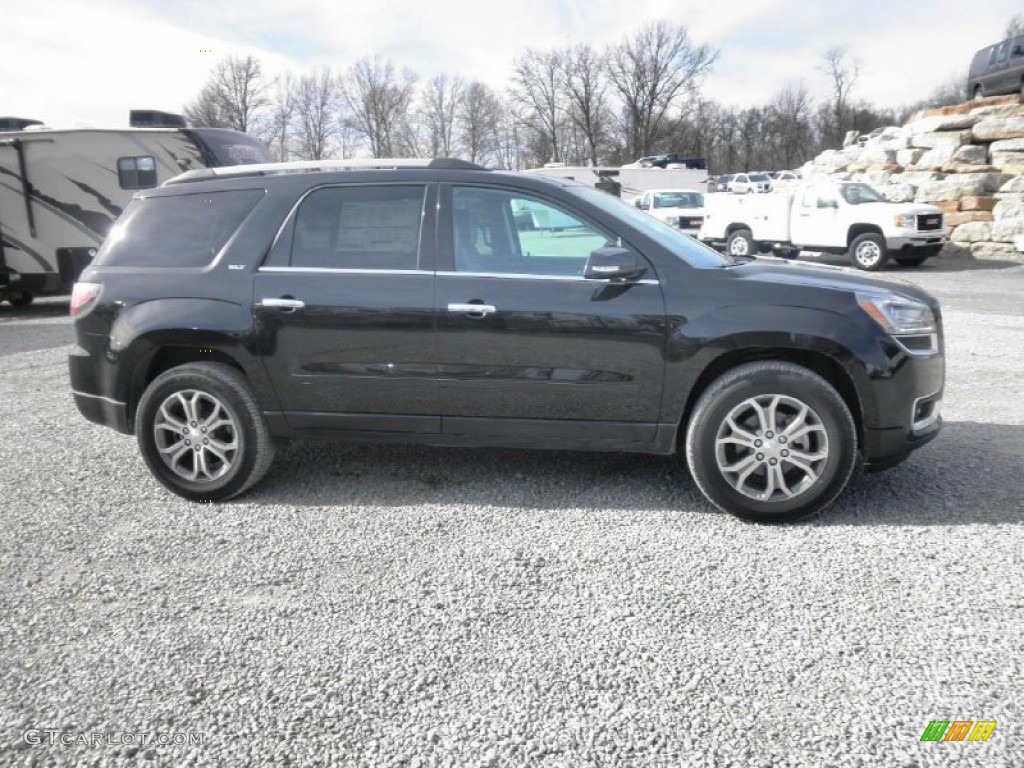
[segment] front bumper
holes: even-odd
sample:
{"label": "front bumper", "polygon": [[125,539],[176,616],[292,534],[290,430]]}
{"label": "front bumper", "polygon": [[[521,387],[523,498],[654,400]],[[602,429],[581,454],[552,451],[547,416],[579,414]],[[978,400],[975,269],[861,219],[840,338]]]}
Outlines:
{"label": "front bumper", "polygon": [[946,241],[946,237],[944,231],[939,230],[932,232],[919,232],[911,234],[887,238],[887,247],[890,252],[942,246]]}

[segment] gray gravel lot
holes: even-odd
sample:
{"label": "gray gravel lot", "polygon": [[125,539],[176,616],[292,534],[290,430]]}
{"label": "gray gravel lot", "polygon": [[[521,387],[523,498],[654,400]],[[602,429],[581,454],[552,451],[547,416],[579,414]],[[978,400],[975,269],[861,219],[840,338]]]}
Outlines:
{"label": "gray gravel lot", "polygon": [[[0,766],[99,765],[744,766],[1024,766],[1024,407],[1024,265],[937,261],[918,270],[892,270],[942,297],[947,331],[948,375],[944,434],[895,471],[860,479],[822,518],[804,525],[771,528],[745,524],[710,508],[676,460],[657,457],[292,444],[254,493],[223,506],[193,505],[172,496],[150,478],[132,440],[83,421],[69,397],[64,360],[72,330],[58,301],[0,315]],[[69,746],[25,743],[27,729],[53,729],[67,736],[102,734],[201,734],[203,745],[106,744]],[[988,743],[920,743],[921,732],[932,719],[998,720]]]}

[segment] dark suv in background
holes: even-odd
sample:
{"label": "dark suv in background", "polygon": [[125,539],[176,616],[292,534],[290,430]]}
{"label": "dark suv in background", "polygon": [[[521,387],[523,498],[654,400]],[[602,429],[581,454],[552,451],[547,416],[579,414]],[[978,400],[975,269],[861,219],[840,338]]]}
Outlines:
{"label": "dark suv in background", "polygon": [[975,54],[972,60],[968,76],[967,89],[967,98],[979,98],[997,95],[1019,93],[1024,97],[1024,35],[1014,38],[1010,38],[982,49]]}
{"label": "dark suv in background", "polygon": [[280,442],[289,438],[332,438],[461,446],[505,446],[683,454],[699,487],[719,507],[746,518],[768,522],[798,519],[822,509],[841,492],[859,463],[878,470],[893,466],[937,434],[945,368],[937,301],[911,285],[883,282],[841,270],[770,260],[734,262],[604,192],[567,180],[486,170],[460,161],[377,161],[269,165],[192,171],[136,196],[75,288],[71,308],[78,343],[69,357],[73,397],[85,418],[135,436],[149,468],[162,484],[190,500],[223,500],[247,490],[266,472]]}

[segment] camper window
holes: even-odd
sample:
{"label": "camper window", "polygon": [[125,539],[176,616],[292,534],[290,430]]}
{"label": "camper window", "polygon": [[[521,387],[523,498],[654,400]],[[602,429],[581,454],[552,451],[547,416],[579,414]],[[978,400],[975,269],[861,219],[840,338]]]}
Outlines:
{"label": "camper window", "polygon": [[155,164],[155,159],[151,156],[142,156],[138,157],[124,157],[118,159],[118,170],[119,182],[122,189],[145,189],[157,186],[157,180]]}

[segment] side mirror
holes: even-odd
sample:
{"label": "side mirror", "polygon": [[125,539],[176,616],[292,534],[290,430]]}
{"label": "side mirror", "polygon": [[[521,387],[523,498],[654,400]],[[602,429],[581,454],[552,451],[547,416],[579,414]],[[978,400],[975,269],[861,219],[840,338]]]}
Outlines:
{"label": "side mirror", "polygon": [[583,275],[585,279],[625,281],[636,279],[646,272],[648,266],[637,254],[630,250],[615,246],[609,246],[592,251],[589,257]]}
{"label": "side mirror", "polygon": [[819,208],[832,209],[838,209],[838,202],[834,199],[825,199],[823,200],[819,200]]}
{"label": "side mirror", "polygon": [[634,202],[634,206],[639,209],[642,209],[642,204],[640,198],[637,198]]}

